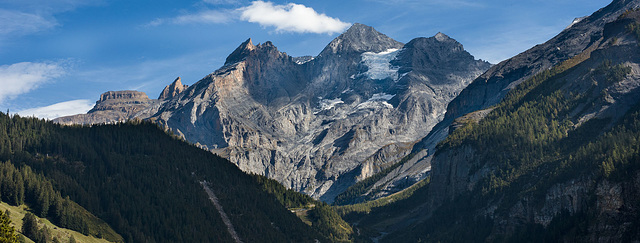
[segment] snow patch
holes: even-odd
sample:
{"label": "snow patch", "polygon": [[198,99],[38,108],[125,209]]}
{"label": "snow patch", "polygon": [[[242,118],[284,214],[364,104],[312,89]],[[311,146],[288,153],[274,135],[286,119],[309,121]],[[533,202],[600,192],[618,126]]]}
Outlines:
{"label": "snow patch", "polygon": [[570,25],[565,28],[566,29],[570,28],[574,25],[578,23],[587,18],[587,16],[583,17],[575,18]]}
{"label": "snow patch", "polygon": [[387,101],[393,98],[395,95],[388,94],[384,93],[375,93],[377,94],[373,94],[373,96],[367,101]]}
{"label": "snow patch", "polygon": [[388,94],[384,93],[376,93],[369,99],[367,101],[357,105],[355,109],[367,109],[386,108],[393,109],[393,106],[386,101],[388,101],[394,97],[395,95]]}
{"label": "snow patch", "polygon": [[367,72],[360,74],[366,76],[371,79],[383,79],[390,78],[396,81],[398,78],[398,67],[393,67],[390,63],[396,56],[399,49],[389,49],[385,51],[378,53],[366,52],[361,55],[362,63],[368,67]]}
{"label": "snow patch", "polygon": [[319,102],[319,110],[313,113],[316,114],[325,110],[329,110],[335,107],[335,105],[344,103],[340,98],[332,99],[324,99],[321,97],[317,97],[320,99]]}
{"label": "snow patch", "polygon": [[303,56],[301,57],[295,57],[293,58],[295,63],[299,65],[306,63],[315,59],[315,57],[309,56]]}

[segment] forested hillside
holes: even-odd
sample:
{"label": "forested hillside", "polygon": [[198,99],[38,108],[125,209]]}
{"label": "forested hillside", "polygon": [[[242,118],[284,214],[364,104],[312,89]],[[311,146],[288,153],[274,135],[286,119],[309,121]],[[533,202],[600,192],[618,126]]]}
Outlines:
{"label": "forested hillside", "polygon": [[[75,202],[106,222],[128,242],[226,242],[233,241],[218,213],[200,183],[205,180],[215,194],[242,241],[247,242],[304,242],[326,239],[288,211],[274,196],[269,194],[252,178],[227,161],[169,135],[151,123],[135,122],[88,127],[70,126],[63,127],[41,120],[0,114],[0,158],[6,171],[20,170],[41,182],[40,191],[32,191],[27,185],[23,196],[3,193],[2,197],[13,203],[23,200],[36,208],[36,214],[49,215],[55,220],[59,217],[56,205]],[[38,198],[39,194],[48,195],[50,206]],[[11,178],[3,175],[3,180]],[[59,222],[66,222],[63,217]]]}
{"label": "forested hillside", "polygon": [[[640,240],[640,123],[640,97],[638,89],[640,54],[635,26],[640,22],[640,11],[629,11],[605,27],[604,36],[597,48],[593,48],[527,80],[514,89],[480,122],[470,122],[455,131],[437,147],[433,162],[431,181],[424,190],[419,190],[406,200],[391,204],[357,220],[363,228],[371,227],[381,231],[395,231],[382,239],[389,242],[408,241],[476,242],[482,241],[529,242],[560,241],[577,242],[609,241],[614,242],[627,242]],[[381,217],[392,210],[397,210],[402,205],[408,206],[401,212],[414,212],[401,219],[409,224],[399,228],[402,223],[380,224],[398,219]]]}

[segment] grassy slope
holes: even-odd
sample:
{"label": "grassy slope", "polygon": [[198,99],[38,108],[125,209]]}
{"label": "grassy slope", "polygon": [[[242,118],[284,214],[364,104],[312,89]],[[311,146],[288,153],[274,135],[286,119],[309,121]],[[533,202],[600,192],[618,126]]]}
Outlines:
{"label": "grassy slope", "polygon": [[[90,243],[103,243],[110,242],[104,239],[99,239],[91,236],[87,236],[75,231],[59,227],[53,224],[48,220],[44,218],[37,217],[38,221],[40,222],[39,227],[42,227],[42,225],[46,225],[50,230],[52,237],[56,237],[58,239],[62,242],[68,242],[70,237],[73,236],[77,242]],[[20,232],[22,225],[22,219],[29,210],[27,206],[23,205],[19,206],[11,206],[4,202],[0,202],[0,210],[4,212],[8,210],[10,213],[10,217],[13,225],[17,232]],[[27,238],[26,238],[27,242],[34,242]]]}

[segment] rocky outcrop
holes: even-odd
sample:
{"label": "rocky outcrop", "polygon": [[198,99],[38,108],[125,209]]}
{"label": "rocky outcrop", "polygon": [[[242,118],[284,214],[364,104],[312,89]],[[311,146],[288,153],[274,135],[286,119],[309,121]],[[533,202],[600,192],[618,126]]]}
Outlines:
{"label": "rocky outcrop", "polygon": [[149,113],[154,113],[149,109],[153,107],[156,102],[157,101],[149,99],[147,95],[143,92],[133,91],[109,91],[102,94],[94,107],[86,114],[75,115],[57,118],[52,121],[62,124],[97,124],[119,122],[125,121],[136,117],[143,119],[150,116]]}
{"label": "rocky outcrop", "polygon": [[170,99],[175,97],[184,91],[188,86],[189,85],[183,85],[179,76],[173,83],[165,87],[161,93],[158,99],[159,100],[165,100]]}

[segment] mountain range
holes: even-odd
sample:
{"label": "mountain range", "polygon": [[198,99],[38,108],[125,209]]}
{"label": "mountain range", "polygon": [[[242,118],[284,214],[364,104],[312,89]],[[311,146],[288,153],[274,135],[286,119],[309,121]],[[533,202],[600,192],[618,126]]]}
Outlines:
{"label": "mountain range", "polygon": [[[417,38],[404,45],[366,25],[356,24],[331,42],[315,57],[294,58],[278,50],[271,42],[255,45],[250,38],[229,55],[224,66],[189,87],[182,85],[179,78],[165,88],[157,100],[151,100],[136,91],[106,92],[88,114],[57,118],[55,122],[85,124],[106,123],[136,118],[154,121],[189,141],[228,159],[246,172],[260,174],[277,180],[288,187],[328,202],[351,185],[392,165],[410,153],[414,143],[425,137],[433,126],[443,119],[446,106],[462,89],[491,66],[488,62],[475,59],[456,41],[441,33],[429,38]],[[390,191],[395,192],[426,177],[429,167],[425,167],[412,176],[412,183],[401,183]]]}
{"label": "mountain range", "polygon": [[[104,93],[89,113],[55,119],[59,124],[106,124],[91,126],[59,126],[49,122],[0,115],[0,159],[25,171],[33,170],[51,181],[53,190],[82,207],[78,209],[109,224],[111,239],[130,241],[152,241],[391,242],[534,242],[553,241],[576,242],[635,242],[640,240],[640,27],[640,0],[617,0],[587,17],[577,19],[557,36],[495,66],[473,57],[456,41],[441,32],[430,38],[416,38],[404,45],[366,25],[356,24],[328,44],[317,56],[292,57],[278,50],[271,41],[255,45],[250,38],[229,54],[223,66],[192,85],[183,85],[180,77],[166,87],[156,100],[138,91],[111,91]],[[188,229],[211,226],[215,232]],[[164,209],[170,217],[158,218]],[[0,181],[19,184],[19,179]],[[182,212],[194,213],[195,221]]]}

